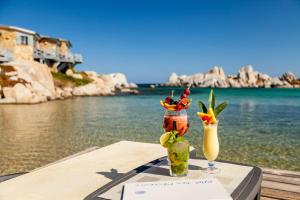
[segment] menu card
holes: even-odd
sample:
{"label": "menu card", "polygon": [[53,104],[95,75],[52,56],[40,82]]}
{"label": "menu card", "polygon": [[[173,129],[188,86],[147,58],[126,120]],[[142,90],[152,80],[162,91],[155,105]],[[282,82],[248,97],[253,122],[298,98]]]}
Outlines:
{"label": "menu card", "polygon": [[122,200],[164,200],[168,199],[173,200],[181,200],[185,199],[192,200],[232,200],[231,196],[227,192],[221,184],[217,179],[196,179],[192,180],[167,181],[155,182],[148,182],[130,183],[126,183],[124,186],[122,196]]}

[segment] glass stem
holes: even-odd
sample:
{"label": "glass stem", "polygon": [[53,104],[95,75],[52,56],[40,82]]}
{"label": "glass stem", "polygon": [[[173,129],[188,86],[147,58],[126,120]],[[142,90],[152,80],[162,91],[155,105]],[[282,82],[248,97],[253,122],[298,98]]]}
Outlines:
{"label": "glass stem", "polygon": [[215,162],[213,161],[208,161],[208,169],[212,170],[215,169]]}

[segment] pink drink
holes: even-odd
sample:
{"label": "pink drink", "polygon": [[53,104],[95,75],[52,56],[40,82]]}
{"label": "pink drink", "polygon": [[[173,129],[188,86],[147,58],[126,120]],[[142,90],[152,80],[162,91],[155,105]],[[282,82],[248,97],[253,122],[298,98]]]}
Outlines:
{"label": "pink drink", "polygon": [[169,132],[173,130],[173,123],[175,120],[176,124],[176,130],[177,130],[179,135],[182,136],[188,131],[189,127],[188,116],[186,115],[169,115],[165,114],[164,119],[163,127],[165,130],[165,132]]}

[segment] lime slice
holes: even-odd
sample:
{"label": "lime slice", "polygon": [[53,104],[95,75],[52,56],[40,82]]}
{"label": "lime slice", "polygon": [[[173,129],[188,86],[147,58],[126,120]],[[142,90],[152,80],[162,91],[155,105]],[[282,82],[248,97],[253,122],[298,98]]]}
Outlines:
{"label": "lime slice", "polygon": [[167,144],[172,132],[167,132],[163,134],[162,134],[160,138],[160,144],[164,147],[166,148],[167,146]]}

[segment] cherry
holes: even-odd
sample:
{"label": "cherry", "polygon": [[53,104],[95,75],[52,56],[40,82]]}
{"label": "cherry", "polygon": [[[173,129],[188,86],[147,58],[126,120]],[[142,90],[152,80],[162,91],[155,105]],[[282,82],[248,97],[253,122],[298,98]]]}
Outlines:
{"label": "cherry", "polygon": [[190,89],[188,88],[186,88],[183,93],[187,95],[187,96],[190,95]]}
{"label": "cherry", "polygon": [[171,97],[169,97],[169,96],[165,98],[165,102],[167,103],[171,103],[169,102],[173,101]]}

